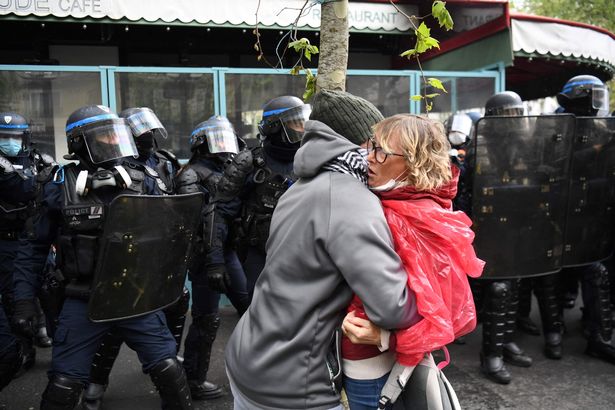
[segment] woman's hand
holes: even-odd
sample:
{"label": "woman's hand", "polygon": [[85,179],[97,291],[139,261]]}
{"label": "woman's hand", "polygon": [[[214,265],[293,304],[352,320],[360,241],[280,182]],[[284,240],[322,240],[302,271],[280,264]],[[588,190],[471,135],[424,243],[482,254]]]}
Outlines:
{"label": "woman's hand", "polygon": [[355,316],[354,311],[347,314],[342,323],[342,331],[350,340],[353,344],[363,344],[380,346],[381,342],[381,329],[368,320],[360,318]]}

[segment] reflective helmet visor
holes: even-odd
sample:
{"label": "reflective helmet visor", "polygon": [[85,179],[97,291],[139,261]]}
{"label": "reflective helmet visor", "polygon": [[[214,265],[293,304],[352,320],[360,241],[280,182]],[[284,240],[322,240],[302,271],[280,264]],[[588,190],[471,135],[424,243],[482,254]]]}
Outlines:
{"label": "reflective helmet visor", "polygon": [[503,106],[505,107],[501,107],[495,108],[491,110],[492,114],[490,115],[503,116],[521,116],[525,115],[525,110],[523,107],[517,106]]}
{"label": "reflective helmet visor", "polygon": [[464,114],[458,114],[454,115],[451,123],[451,127],[450,132],[458,132],[464,134],[469,137],[471,134],[472,124],[473,126],[472,120],[470,117]]}
{"label": "reflective helmet visor", "polygon": [[143,109],[127,117],[127,120],[134,136],[138,137],[147,132],[158,133],[165,139],[168,137],[168,133],[156,115],[151,110]]}
{"label": "reflective helmet visor", "polygon": [[309,118],[311,111],[311,106],[308,104],[286,110],[280,114],[279,119],[282,125],[283,130],[288,142],[292,144],[301,141],[304,133],[304,127],[305,123]]}
{"label": "reflective helmet visor", "polygon": [[124,157],[133,156],[138,155],[134,140],[129,125],[123,120],[114,120],[111,122],[107,122],[103,124],[84,128],[82,132],[87,149],[92,163],[96,164]]}
{"label": "reflective helmet visor", "polygon": [[210,153],[214,154],[225,153],[231,153],[235,154],[238,153],[238,143],[237,138],[233,130],[227,127],[215,126],[205,126],[194,130],[191,137],[193,141],[200,138],[206,140],[207,142]]}
{"label": "reflective helmet visor", "polygon": [[592,88],[592,108],[598,110],[598,116],[608,115],[609,109],[609,94],[608,90],[605,86],[601,85],[594,84]]}

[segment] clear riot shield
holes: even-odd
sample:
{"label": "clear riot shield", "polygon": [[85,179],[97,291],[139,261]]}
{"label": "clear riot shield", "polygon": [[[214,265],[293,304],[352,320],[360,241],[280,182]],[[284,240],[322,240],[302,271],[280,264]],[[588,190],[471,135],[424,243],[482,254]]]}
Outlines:
{"label": "clear riot shield", "polygon": [[181,294],[186,277],[188,258],[191,253],[191,245],[200,220],[203,194],[195,194],[164,196],[151,196],[121,195],[111,202],[105,223],[89,305],[89,316],[92,321],[99,322],[130,318],[146,314],[163,308],[175,302]]}
{"label": "clear riot shield", "polygon": [[567,212],[567,221],[565,239],[564,266],[579,266],[606,259],[612,254],[615,244],[615,117],[578,117],[577,121],[576,132],[572,149],[572,159],[569,202]]}
{"label": "clear riot shield", "polygon": [[574,133],[574,116],[566,115],[486,117],[477,122],[477,135],[475,146],[472,205],[473,228],[476,234],[474,244],[478,257],[486,261],[482,278],[508,278],[531,277],[558,271],[562,268],[563,243],[569,175],[570,150]]}

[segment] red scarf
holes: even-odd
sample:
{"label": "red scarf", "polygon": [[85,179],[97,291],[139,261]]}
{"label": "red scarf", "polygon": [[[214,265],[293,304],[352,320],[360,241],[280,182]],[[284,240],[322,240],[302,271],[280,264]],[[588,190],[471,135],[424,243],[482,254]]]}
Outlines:
{"label": "red scarf", "polygon": [[[402,364],[410,366],[418,364],[425,354],[441,348],[460,336],[468,333],[476,327],[476,312],[467,276],[479,277],[485,263],[476,257],[472,244],[474,233],[470,228],[471,220],[462,212],[452,212],[451,202],[456,194],[459,171],[453,166],[453,178],[449,183],[433,191],[425,192],[408,186],[380,193],[385,216],[392,234],[395,248],[400,257],[408,275],[408,286],[415,293],[418,312],[422,319],[412,327],[395,332],[397,360]],[[349,310],[360,316],[365,317],[362,303],[355,294]],[[353,354],[344,353],[344,357],[352,358]],[[347,340],[343,348],[349,348]]]}

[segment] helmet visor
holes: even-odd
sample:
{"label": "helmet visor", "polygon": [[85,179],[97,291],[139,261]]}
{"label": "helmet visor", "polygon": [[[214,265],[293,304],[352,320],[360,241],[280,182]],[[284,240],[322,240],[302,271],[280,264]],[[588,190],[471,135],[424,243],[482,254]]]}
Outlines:
{"label": "helmet visor", "polygon": [[286,137],[289,143],[295,143],[300,142],[303,136],[305,123],[309,118],[311,111],[311,106],[308,104],[289,109],[280,114],[279,118]]}
{"label": "helmet visor", "polygon": [[168,137],[168,133],[156,115],[150,110],[142,109],[127,118],[127,120],[134,136],[138,137],[147,132],[158,133],[165,139]]}
{"label": "helmet visor", "polygon": [[115,121],[85,129],[83,131],[84,140],[92,163],[96,164],[124,157],[138,155],[134,140],[129,126],[123,121],[119,122]]}
{"label": "helmet visor", "polygon": [[521,106],[505,106],[501,107],[495,108],[491,110],[492,114],[492,115],[501,116],[521,116],[525,115],[525,109]]}
{"label": "helmet visor", "polygon": [[194,131],[191,136],[192,140],[201,139],[206,139],[210,153],[214,154],[225,153],[231,153],[235,154],[238,153],[238,145],[237,138],[233,130],[229,127],[211,126],[205,126]]}
{"label": "helmet visor", "polygon": [[607,88],[601,85],[593,85],[592,90],[592,108],[598,110],[598,116],[608,115],[609,109],[609,93]]}
{"label": "helmet visor", "polygon": [[471,133],[472,125],[472,121],[470,117],[464,114],[457,114],[453,116],[451,124],[451,132],[456,132],[464,134],[469,137]]}

